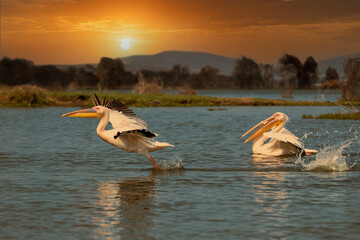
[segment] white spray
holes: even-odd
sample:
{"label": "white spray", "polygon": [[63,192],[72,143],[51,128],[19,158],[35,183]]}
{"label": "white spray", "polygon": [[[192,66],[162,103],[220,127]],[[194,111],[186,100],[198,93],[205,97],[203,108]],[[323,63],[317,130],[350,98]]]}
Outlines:
{"label": "white spray", "polygon": [[169,170],[182,169],[183,167],[182,159],[178,153],[175,153],[171,160],[160,160],[160,167],[163,169]]}
{"label": "white spray", "polygon": [[[353,144],[359,143],[358,139],[357,128],[354,132],[355,137],[353,139],[349,140],[343,142],[338,145],[332,146],[327,146],[320,149],[316,155],[316,159],[310,162],[306,163],[305,160],[301,157],[301,153],[295,163],[300,164],[305,170],[310,171],[347,171],[351,168],[346,161],[346,155],[343,153],[344,149],[348,148]],[[353,127],[349,128],[349,132],[353,132]],[[302,139],[306,139],[308,135],[306,133]],[[355,165],[356,163],[352,164]]]}

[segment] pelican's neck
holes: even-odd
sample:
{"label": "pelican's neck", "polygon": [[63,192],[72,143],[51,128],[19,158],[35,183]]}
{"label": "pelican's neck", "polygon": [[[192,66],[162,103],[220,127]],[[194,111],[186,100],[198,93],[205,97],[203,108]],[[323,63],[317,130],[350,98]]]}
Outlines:
{"label": "pelican's neck", "polygon": [[[253,152],[256,153],[259,148],[264,145],[264,142],[269,138],[262,134],[258,137],[254,139],[252,146]],[[282,123],[278,125],[269,132],[272,132],[277,133],[281,131],[285,124],[285,122]]]}
{"label": "pelican's neck", "polygon": [[107,125],[109,121],[109,113],[107,112],[105,112],[104,116],[101,118],[99,123],[97,127],[97,133],[100,137],[104,139],[103,137],[104,131],[105,133],[105,128]]}
{"label": "pelican's neck", "polygon": [[258,136],[260,137],[255,138],[252,145],[252,149],[254,153],[257,153],[257,149],[258,149],[265,144],[263,143],[269,138],[262,135]]}
{"label": "pelican's neck", "polygon": [[272,128],[271,132],[277,133],[281,131],[284,127],[286,122],[282,122],[282,123],[278,125],[273,129]]}

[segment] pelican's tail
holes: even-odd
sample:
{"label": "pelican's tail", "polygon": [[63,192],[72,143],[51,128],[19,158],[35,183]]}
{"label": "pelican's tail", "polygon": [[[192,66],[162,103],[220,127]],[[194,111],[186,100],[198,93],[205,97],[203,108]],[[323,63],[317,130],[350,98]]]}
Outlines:
{"label": "pelican's tail", "polygon": [[304,149],[305,154],[308,155],[314,155],[318,153],[318,151],[313,149]]}
{"label": "pelican's tail", "polygon": [[156,141],[154,145],[160,149],[157,149],[157,150],[168,147],[175,147],[175,146],[169,143],[165,142],[158,142]]}
{"label": "pelican's tail", "polygon": [[151,138],[142,137],[142,139],[146,145],[147,150],[150,152],[156,151],[167,147],[173,147],[175,146],[171,144],[166,142],[159,142]]}
{"label": "pelican's tail", "polygon": [[160,142],[154,141],[151,147],[150,152],[156,151],[167,147],[173,147],[175,146],[166,142]]}

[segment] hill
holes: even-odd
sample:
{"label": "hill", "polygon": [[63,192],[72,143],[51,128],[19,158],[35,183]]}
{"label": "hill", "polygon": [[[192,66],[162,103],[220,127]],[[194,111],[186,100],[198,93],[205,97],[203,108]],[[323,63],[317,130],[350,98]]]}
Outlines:
{"label": "hill", "polygon": [[209,65],[219,69],[222,74],[226,75],[230,75],[234,67],[235,59],[223,56],[212,54],[200,52],[169,51],[165,51],[157,54],[151,55],[138,55],[122,58],[126,66],[126,69],[134,72],[139,69],[156,70],[169,70],[174,66],[172,65],[178,64],[189,67],[190,72],[199,72],[202,67]]}
{"label": "hill", "polygon": [[[201,52],[168,51],[167,51],[152,55],[138,55],[122,58],[126,66],[126,69],[134,72],[139,69],[156,70],[169,70],[176,64],[178,64],[189,67],[190,71],[196,73],[205,65],[209,65],[219,69],[222,75],[230,75],[233,70],[235,62],[235,58],[232,58],[218,55]],[[360,54],[353,54],[349,55],[346,55],[320,60],[318,62],[320,76],[323,76],[329,66],[335,67],[341,77],[344,74],[343,63],[348,58],[360,57]]]}
{"label": "hill", "polygon": [[[169,51],[165,51],[160,53],[152,55],[135,55],[122,58],[124,62],[126,70],[129,71],[135,72],[140,69],[152,70],[157,71],[161,70],[168,71],[176,64],[189,67],[190,72],[195,73],[199,72],[202,67],[209,65],[219,69],[221,74],[227,75],[231,75],[235,64],[235,58],[233,58],[202,52]],[[344,73],[343,67],[343,63],[347,58],[360,57],[360,54],[352,54],[350,55],[345,55],[321,60],[317,60],[318,63],[320,76],[323,76],[329,66],[334,67],[342,77]],[[80,64],[78,65],[57,65],[58,68],[65,70],[71,67],[83,67],[90,66],[96,68],[98,64]]]}
{"label": "hill", "polygon": [[321,76],[325,75],[326,69],[330,66],[334,67],[337,71],[340,77],[344,75],[344,71],[343,64],[345,60],[351,58],[360,57],[360,54],[350,54],[352,55],[347,55],[339,56],[322,60],[318,61],[318,64],[319,72]]}

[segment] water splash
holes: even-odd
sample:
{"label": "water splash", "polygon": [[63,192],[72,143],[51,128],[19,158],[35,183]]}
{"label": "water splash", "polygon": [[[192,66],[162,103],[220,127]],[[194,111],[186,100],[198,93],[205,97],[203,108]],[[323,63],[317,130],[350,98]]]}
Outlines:
{"label": "water splash", "polygon": [[159,161],[160,167],[161,169],[166,170],[171,170],[182,169],[184,168],[183,165],[181,157],[180,158],[179,154],[175,154],[172,158],[171,160],[161,160]]}
{"label": "water splash", "polygon": [[308,136],[313,135],[313,132],[307,132],[309,133],[305,133],[300,139],[301,143],[302,142],[308,138]]}
{"label": "water splash", "polygon": [[315,155],[316,159],[308,163],[305,162],[305,159],[302,159],[301,154],[295,163],[300,164],[305,170],[310,171],[346,171],[351,170],[346,161],[346,157],[343,153],[344,149],[350,147],[353,141],[354,140],[348,140],[336,146],[331,146],[325,147],[319,150],[319,152]]}
{"label": "water splash", "polygon": [[320,89],[316,98],[317,100],[321,102],[326,100],[326,98],[327,90],[326,92],[322,92]]}

